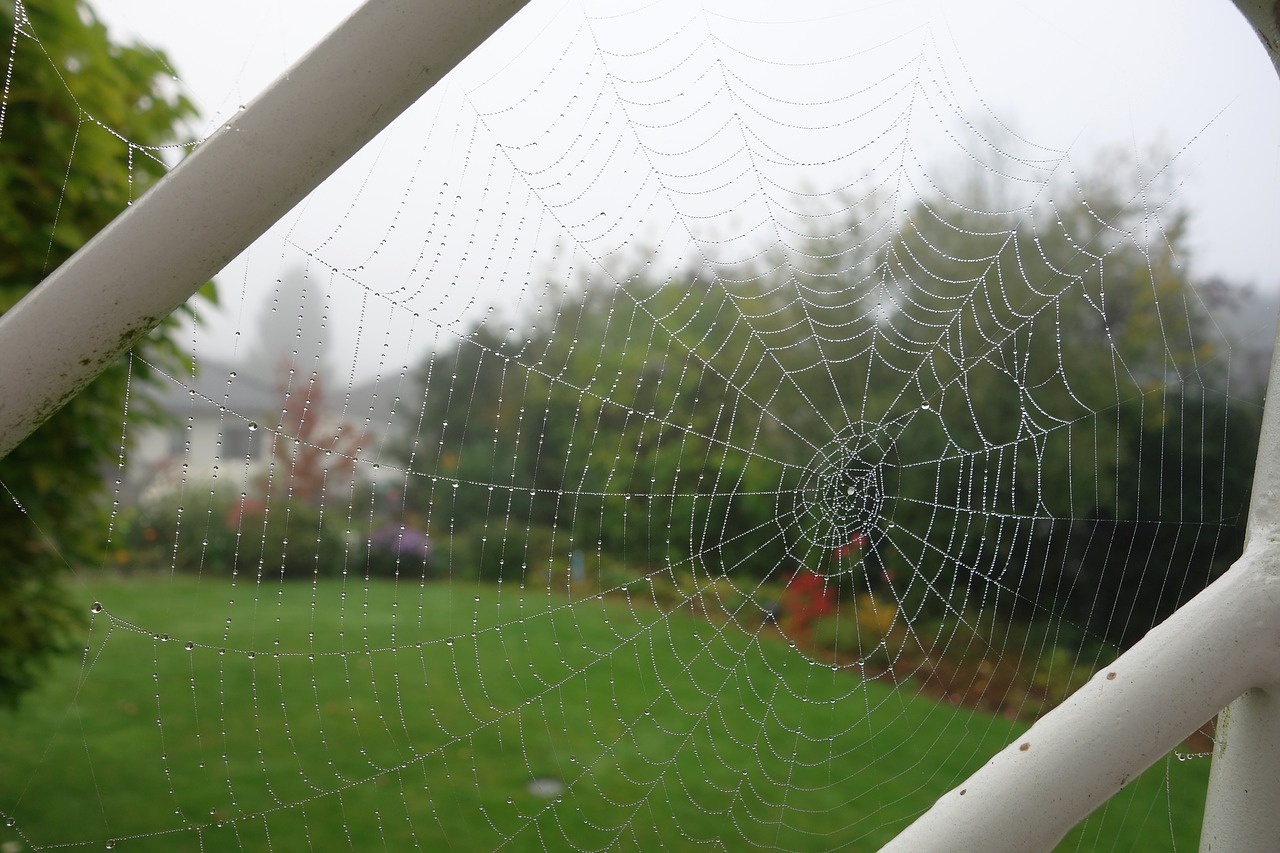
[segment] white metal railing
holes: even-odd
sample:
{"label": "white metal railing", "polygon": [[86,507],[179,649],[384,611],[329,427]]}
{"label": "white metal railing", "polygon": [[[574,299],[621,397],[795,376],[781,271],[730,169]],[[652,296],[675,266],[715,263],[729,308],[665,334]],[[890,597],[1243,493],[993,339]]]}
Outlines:
{"label": "white metal railing", "polygon": [[[0,457],[7,452],[300,200],[523,6],[526,0],[434,0],[371,0],[0,319]],[[1050,849],[1068,830],[1221,709],[1201,847],[1202,851],[1275,851],[1280,830],[1280,406],[1265,411],[1244,555],[1229,571],[951,792],[884,849],[894,851],[1036,851]],[[1280,0],[1232,0],[1251,22],[1280,73]],[[1269,385],[1280,389],[1280,345]]]}
{"label": "white metal railing", "polygon": [[423,94],[528,2],[524,0],[370,0],[220,129],[0,319],[0,458],[213,276]]}

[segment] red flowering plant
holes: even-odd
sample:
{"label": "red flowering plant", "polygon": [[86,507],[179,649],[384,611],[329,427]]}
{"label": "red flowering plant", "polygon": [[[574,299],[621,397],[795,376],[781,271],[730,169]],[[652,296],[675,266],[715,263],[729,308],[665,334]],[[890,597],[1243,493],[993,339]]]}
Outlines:
{"label": "red flowering plant", "polygon": [[794,640],[808,642],[814,623],[819,617],[832,613],[836,603],[836,591],[826,578],[808,569],[801,569],[794,574],[784,590],[783,599],[783,616],[782,625],[784,632]]}
{"label": "red flowering plant", "polygon": [[324,383],[319,373],[313,373],[305,384],[293,381],[291,371],[276,386],[285,397],[278,425],[272,432],[270,467],[224,513],[225,528],[235,537],[233,554],[220,559],[241,571],[250,570],[261,576],[308,577],[337,575],[346,571],[349,555],[341,514],[324,511],[326,502],[340,501],[355,488],[355,466],[362,449],[362,435],[348,424],[339,422],[324,402]]}
{"label": "red flowering plant", "polygon": [[837,560],[857,554],[869,541],[869,537],[864,533],[859,531],[852,534],[849,540],[846,544],[834,549],[832,553],[833,558]]}

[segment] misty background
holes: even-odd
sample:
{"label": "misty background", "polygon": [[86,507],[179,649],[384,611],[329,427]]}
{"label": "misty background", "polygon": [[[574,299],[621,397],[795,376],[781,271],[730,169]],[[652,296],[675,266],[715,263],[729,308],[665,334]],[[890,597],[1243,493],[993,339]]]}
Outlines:
{"label": "misty background", "polygon": [[[776,240],[773,218],[787,193],[825,194],[881,173],[938,180],[930,171],[973,149],[973,127],[1000,126],[1036,150],[1027,156],[1061,162],[1060,177],[1106,152],[1124,152],[1122,168],[1148,180],[1167,169],[1177,180],[1176,202],[1190,212],[1188,267],[1198,281],[1215,277],[1270,293],[1280,285],[1273,246],[1280,207],[1280,83],[1251,30],[1226,0],[1036,4],[979,1],[971,3],[809,4],[583,4],[532,3],[452,74],[219,275],[222,301],[189,336],[196,356],[261,366],[264,350],[299,332],[297,312],[280,313],[282,283],[305,279],[307,306],[324,306],[324,357],[342,385],[399,372],[493,306],[513,316],[529,312],[539,282],[602,274],[620,281],[646,266],[688,266],[691,249],[679,223],[700,223],[694,242],[731,246],[727,260],[741,260]],[[115,33],[164,50],[204,117],[196,136],[210,133],[357,7],[355,2],[239,2],[178,8],[151,0],[104,0],[94,6]],[[671,175],[731,175],[741,146],[715,129],[730,118],[781,153],[760,216],[732,181],[682,182]],[[898,129],[884,109],[905,72],[935,96]],[[569,157],[598,179],[590,186],[540,185],[539,174]],[[1254,309],[1239,318],[1248,335],[1271,336]],[[915,164],[887,166],[883,158],[906,141]],[[678,117],[674,134],[662,131],[658,114]],[[675,158],[680,139],[700,141]]]}

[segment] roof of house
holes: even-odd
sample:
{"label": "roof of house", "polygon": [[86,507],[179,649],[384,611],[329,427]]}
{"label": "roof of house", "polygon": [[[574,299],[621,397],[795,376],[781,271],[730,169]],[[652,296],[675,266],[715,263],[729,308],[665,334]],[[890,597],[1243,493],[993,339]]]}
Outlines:
{"label": "roof of house", "polygon": [[[146,392],[159,402],[166,411],[179,418],[218,419],[230,414],[269,424],[279,420],[286,401],[286,389],[279,380],[214,359],[199,359],[194,377],[161,377],[159,388],[149,388]],[[320,408],[329,418],[350,423],[366,433],[386,432],[393,420],[417,417],[417,405],[402,396],[409,393],[409,382],[397,376],[389,379],[378,378],[348,385],[326,384],[318,402]]]}
{"label": "roof of house", "polygon": [[218,418],[228,413],[238,414],[248,420],[264,418],[279,412],[283,405],[284,393],[272,383],[249,371],[234,368],[215,360],[201,359],[197,364],[194,376],[163,377],[157,387],[147,389],[147,394],[157,400],[166,411],[181,418]]}

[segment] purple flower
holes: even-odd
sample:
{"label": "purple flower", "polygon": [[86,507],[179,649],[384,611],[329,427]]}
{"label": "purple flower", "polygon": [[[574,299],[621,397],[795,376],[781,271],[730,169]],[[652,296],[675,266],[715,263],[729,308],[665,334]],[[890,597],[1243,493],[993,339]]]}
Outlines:
{"label": "purple flower", "polygon": [[413,528],[389,524],[379,528],[372,533],[369,544],[370,550],[385,553],[403,558],[413,558],[428,560],[432,557],[432,545],[426,532]]}

